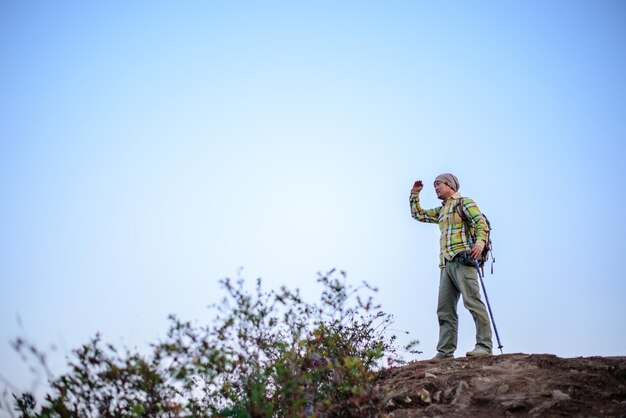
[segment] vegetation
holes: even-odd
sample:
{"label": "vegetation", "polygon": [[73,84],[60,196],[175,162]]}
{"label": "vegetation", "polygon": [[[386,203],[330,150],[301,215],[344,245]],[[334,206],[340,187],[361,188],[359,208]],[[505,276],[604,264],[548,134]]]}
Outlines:
{"label": "vegetation", "polygon": [[[243,279],[220,281],[227,294],[220,304],[212,306],[216,313],[215,321],[209,326],[199,327],[172,316],[166,338],[151,346],[150,355],[142,355],[103,343],[99,335],[72,353],[67,374],[50,380],[50,391],[39,406],[31,394],[14,394],[14,408],[23,418],[38,417],[274,417],[320,416],[353,417],[375,416],[379,399],[375,386],[379,367],[385,360],[388,367],[400,362],[395,336],[388,334],[393,316],[382,312],[371,296],[377,291],[365,282],[356,289],[348,284],[345,273],[333,271],[317,277],[322,286],[320,302],[312,304],[305,302],[298,292],[283,287],[277,292],[263,290],[261,279],[257,280],[254,292],[246,291]],[[19,352],[32,354],[42,367],[46,367],[44,355],[26,341],[19,339],[13,344]],[[409,351],[416,342],[404,348]]]}

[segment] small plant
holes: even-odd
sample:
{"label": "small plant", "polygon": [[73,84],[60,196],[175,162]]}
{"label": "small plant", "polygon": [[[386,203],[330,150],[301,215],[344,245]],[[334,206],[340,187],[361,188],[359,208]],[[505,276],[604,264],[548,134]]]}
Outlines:
{"label": "small plant", "polygon": [[[233,281],[227,278],[220,282],[227,294],[222,302],[211,307],[216,311],[215,321],[209,326],[199,327],[172,316],[166,338],[153,345],[151,354],[146,356],[126,350],[122,354],[112,345],[103,343],[98,335],[73,353],[68,372],[50,382],[51,390],[39,407],[31,394],[13,394],[15,408],[24,417],[238,417],[281,417],[316,416],[357,417],[377,415],[379,398],[374,386],[383,358],[387,356],[387,366],[401,362],[395,343],[395,336],[387,336],[393,318],[373,302],[372,293],[378,291],[365,283],[355,289],[347,283],[346,273],[333,270],[318,277],[322,290],[319,303],[306,303],[298,292],[283,287],[276,292],[263,290],[260,278],[253,292],[246,291],[244,279]],[[31,352],[44,368],[46,357],[22,339],[13,344],[19,352]]]}

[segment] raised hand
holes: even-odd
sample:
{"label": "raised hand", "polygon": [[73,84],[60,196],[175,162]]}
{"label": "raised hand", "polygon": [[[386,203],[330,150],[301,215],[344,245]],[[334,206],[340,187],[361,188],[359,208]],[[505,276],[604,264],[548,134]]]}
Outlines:
{"label": "raised hand", "polygon": [[421,180],[417,180],[414,184],[412,190],[413,193],[419,193],[423,188],[423,184]]}

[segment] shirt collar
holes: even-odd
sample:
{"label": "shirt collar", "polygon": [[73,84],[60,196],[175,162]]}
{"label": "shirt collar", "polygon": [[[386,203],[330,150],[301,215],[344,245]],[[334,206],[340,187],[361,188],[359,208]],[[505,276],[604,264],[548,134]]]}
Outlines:
{"label": "shirt collar", "polygon": [[461,194],[459,192],[455,192],[452,196],[449,197],[446,201],[442,202],[442,206],[444,206],[449,203],[456,200],[461,198]]}

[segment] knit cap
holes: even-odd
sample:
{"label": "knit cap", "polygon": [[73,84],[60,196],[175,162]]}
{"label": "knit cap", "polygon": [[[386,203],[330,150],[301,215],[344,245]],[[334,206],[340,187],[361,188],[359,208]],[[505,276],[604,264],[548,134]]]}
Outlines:
{"label": "knit cap", "polygon": [[458,191],[460,186],[457,177],[450,173],[439,174],[435,179],[435,182],[439,181],[447,185],[455,191]]}

